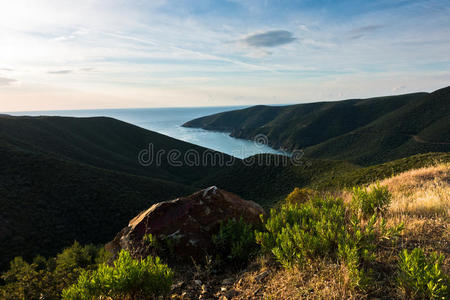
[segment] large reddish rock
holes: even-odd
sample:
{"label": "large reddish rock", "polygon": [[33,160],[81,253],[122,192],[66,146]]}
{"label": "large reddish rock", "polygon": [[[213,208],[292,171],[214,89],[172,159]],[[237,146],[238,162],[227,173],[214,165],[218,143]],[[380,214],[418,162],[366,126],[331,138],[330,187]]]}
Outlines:
{"label": "large reddish rock", "polygon": [[237,219],[242,218],[248,223],[256,224],[260,223],[260,216],[264,211],[261,206],[251,201],[247,201],[234,194],[213,186],[195,193],[189,196],[158,203],[152,206],[147,210],[142,212],[130,221],[128,226],[118,233],[114,240],[107,244],[107,249],[116,254],[122,249],[128,250],[136,256],[148,255],[148,244],[144,242],[144,236],[150,234],[158,240],[171,240],[171,249],[177,256],[187,258],[203,258],[212,248],[211,236],[218,231],[219,223],[232,218]]}

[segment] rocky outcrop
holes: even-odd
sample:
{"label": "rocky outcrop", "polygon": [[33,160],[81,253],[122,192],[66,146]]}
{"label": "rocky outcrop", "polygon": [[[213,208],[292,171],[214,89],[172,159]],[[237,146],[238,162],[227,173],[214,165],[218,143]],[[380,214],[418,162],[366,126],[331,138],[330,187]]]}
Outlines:
{"label": "rocky outcrop", "polygon": [[245,200],[236,195],[214,186],[195,193],[189,196],[178,198],[174,200],[161,202],[152,206],[147,210],[142,212],[130,221],[128,226],[118,233],[114,240],[106,245],[109,252],[118,253],[122,248],[138,256],[148,255],[148,242],[143,238],[150,234],[158,241],[169,241],[170,251],[179,258],[203,258],[212,247],[211,237],[218,231],[220,222],[233,218],[238,219],[242,217],[247,223],[258,224],[260,220],[260,215],[265,213],[262,207],[254,202]]}

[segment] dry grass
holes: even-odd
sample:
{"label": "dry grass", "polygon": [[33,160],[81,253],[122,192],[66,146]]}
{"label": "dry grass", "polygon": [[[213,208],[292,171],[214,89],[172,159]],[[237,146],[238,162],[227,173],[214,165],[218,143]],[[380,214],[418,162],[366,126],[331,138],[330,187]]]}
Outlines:
{"label": "dry grass", "polygon": [[403,173],[397,176],[381,181],[380,184],[387,186],[393,196],[393,200],[389,212],[392,215],[409,215],[428,218],[439,217],[445,218],[449,216],[450,210],[450,164],[444,164],[437,166],[418,169]]}
{"label": "dry grass", "polygon": [[[267,262],[257,262],[257,267],[240,275],[240,279],[235,283],[235,289],[240,293],[232,299],[360,299],[377,297],[389,299],[405,297],[395,286],[395,274],[398,252],[403,248],[423,247],[427,252],[436,251],[443,253],[446,257],[444,264],[444,272],[449,273],[450,269],[450,163],[409,171],[381,181],[380,185],[387,186],[392,195],[392,201],[385,218],[389,226],[403,222],[405,226],[400,242],[394,247],[390,246],[380,249],[377,255],[377,267],[383,278],[378,278],[370,295],[352,292],[346,285],[346,272],[344,268],[328,260],[314,262],[301,269],[285,270]],[[347,201],[351,201],[351,192],[347,191],[336,193]],[[260,275],[265,273],[269,274],[261,280]]]}
{"label": "dry grass", "polygon": [[391,204],[388,211],[387,218],[388,223],[393,224],[403,222],[405,226],[402,237],[402,248],[406,248],[411,249],[415,247],[420,247],[430,252],[435,251],[442,253],[447,257],[444,263],[444,269],[448,274],[450,267],[450,164],[445,164],[408,171],[397,176],[381,181],[380,184],[387,186],[393,196]]}
{"label": "dry grass", "polygon": [[259,269],[245,272],[240,276],[241,278],[235,285],[235,289],[239,294],[232,299],[334,299],[360,299],[365,298],[363,294],[359,294],[351,290],[346,287],[346,272],[344,268],[339,265],[327,260],[311,262],[302,268],[283,269],[274,265],[262,267]]}

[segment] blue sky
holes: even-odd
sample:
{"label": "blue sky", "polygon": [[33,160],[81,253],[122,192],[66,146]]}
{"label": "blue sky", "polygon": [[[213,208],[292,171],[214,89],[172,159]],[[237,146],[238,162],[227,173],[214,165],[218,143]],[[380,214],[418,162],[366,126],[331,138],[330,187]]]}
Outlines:
{"label": "blue sky", "polygon": [[69,1],[65,0],[13,1],[0,0],[0,111],[136,107],[193,106],[294,103],[396,94],[417,91],[430,91],[450,85],[450,1],[327,1],[239,0],[218,1],[206,0],[184,1],[156,0],[149,1],[113,0],[91,0]]}

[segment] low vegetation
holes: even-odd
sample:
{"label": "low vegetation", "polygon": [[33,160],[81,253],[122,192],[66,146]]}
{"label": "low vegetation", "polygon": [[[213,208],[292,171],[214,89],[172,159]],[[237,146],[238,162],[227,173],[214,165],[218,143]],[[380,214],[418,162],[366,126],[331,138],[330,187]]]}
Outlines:
{"label": "low vegetation", "polygon": [[442,266],[444,259],[444,255],[434,252],[427,256],[422,249],[416,248],[409,252],[406,249],[401,252],[399,262],[399,274],[398,279],[400,287],[404,290],[405,294],[412,298],[446,299],[450,296],[449,285],[449,278],[442,270]]}
{"label": "low vegetation", "polygon": [[366,219],[374,215],[384,214],[385,210],[386,211],[391,200],[391,195],[387,188],[388,187],[382,187],[377,184],[377,185],[370,190],[366,188],[362,187],[354,187],[353,192],[351,204],[354,212],[358,213],[358,216]]}
{"label": "low vegetation", "polygon": [[213,236],[213,243],[215,247],[216,260],[223,264],[232,264],[236,266],[245,266],[251,258],[255,257],[258,252],[258,245],[256,244],[254,232],[254,226],[245,223],[242,218],[239,220],[231,219],[224,223],[222,222],[218,233]]}
{"label": "low vegetation", "polygon": [[[352,206],[346,205],[342,199],[329,197],[322,198],[314,197],[302,204],[292,203],[292,194],[288,197],[289,201],[278,209],[272,209],[269,217],[265,222],[266,231],[257,233],[256,237],[264,252],[273,254],[278,262],[285,267],[302,266],[314,260],[326,258],[341,264],[345,267],[348,273],[350,286],[365,289],[370,283],[371,266],[374,262],[375,251],[382,239],[391,239],[397,236],[401,231],[403,224],[391,228],[387,227],[384,219],[380,217],[380,213],[388,203],[389,194],[384,187],[376,187],[369,191],[358,188],[354,188]],[[365,221],[370,216],[369,220]]]}
{"label": "low vegetation", "polygon": [[72,246],[64,250],[56,256],[47,259],[41,256],[35,257],[31,263],[28,263],[20,257],[16,257],[10,264],[10,268],[1,277],[5,285],[0,285],[0,298],[6,300],[27,299],[59,299],[63,289],[76,282],[79,276],[86,271],[95,269],[97,264],[105,262],[110,257],[103,248],[91,245],[82,246],[76,241]]}
{"label": "low vegetation", "polygon": [[122,250],[112,266],[105,263],[101,264],[95,271],[84,271],[78,279],[77,283],[62,291],[62,299],[73,300],[83,300],[108,298],[117,299],[128,299],[130,300],[152,298],[159,296],[164,296],[168,294],[171,288],[173,275],[172,270],[157,257],[148,256],[144,259],[140,260],[136,260],[132,258],[129,252]]}
{"label": "low vegetation", "polygon": [[[239,296],[235,299],[246,299],[256,296],[267,299],[342,299],[379,298],[402,299],[423,298],[448,299],[448,276],[450,272],[450,224],[448,220],[450,187],[450,163],[441,163],[436,165],[412,170],[390,177],[368,186],[359,189],[370,194],[375,189],[383,189],[374,194],[386,194],[389,190],[390,200],[377,215],[374,230],[375,235],[369,246],[366,257],[358,267],[366,273],[361,273],[359,279],[369,279],[370,285],[354,285],[358,273],[354,273],[357,259],[351,259],[352,251],[345,257],[322,255],[308,255],[307,263],[292,263],[288,268],[278,267],[272,263],[272,257],[276,258],[273,252],[254,262],[253,268],[249,268],[235,285],[235,289],[239,291]],[[354,196],[353,189],[345,189],[340,192],[333,191],[333,197],[342,198],[342,202],[333,198],[325,199],[316,199],[314,194],[305,200],[301,199],[296,206],[289,205],[292,197],[276,210],[274,216],[278,217],[284,214],[280,211],[302,211],[316,201],[320,202],[324,201],[331,202],[336,208],[346,207],[347,218],[349,207],[354,207]],[[351,236],[356,231],[348,230],[350,234],[344,247],[351,249],[355,242]],[[292,249],[280,245],[289,244],[280,238],[271,249]],[[358,225],[370,229],[371,218],[361,218]],[[301,232],[301,236],[317,235],[316,227],[311,227],[308,223],[310,231]],[[294,231],[285,229],[281,236],[289,236]],[[260,275],[269,273],[265,280],[259,280]],[[405,228],[400,232],[396,231],[403,222]],[[367,231],[361,230],[359,236],[364,237]],[[313,247],[302,247],[303,251],[313,249]],[[291,195],[299,195],[300,188]],[[285,221],[277,224],[290,224]],[[303,245],[297,242],[294,246]],[[391,237],[398,236],[397,240]],[[409,250],[417,248],[421,250]]]}

